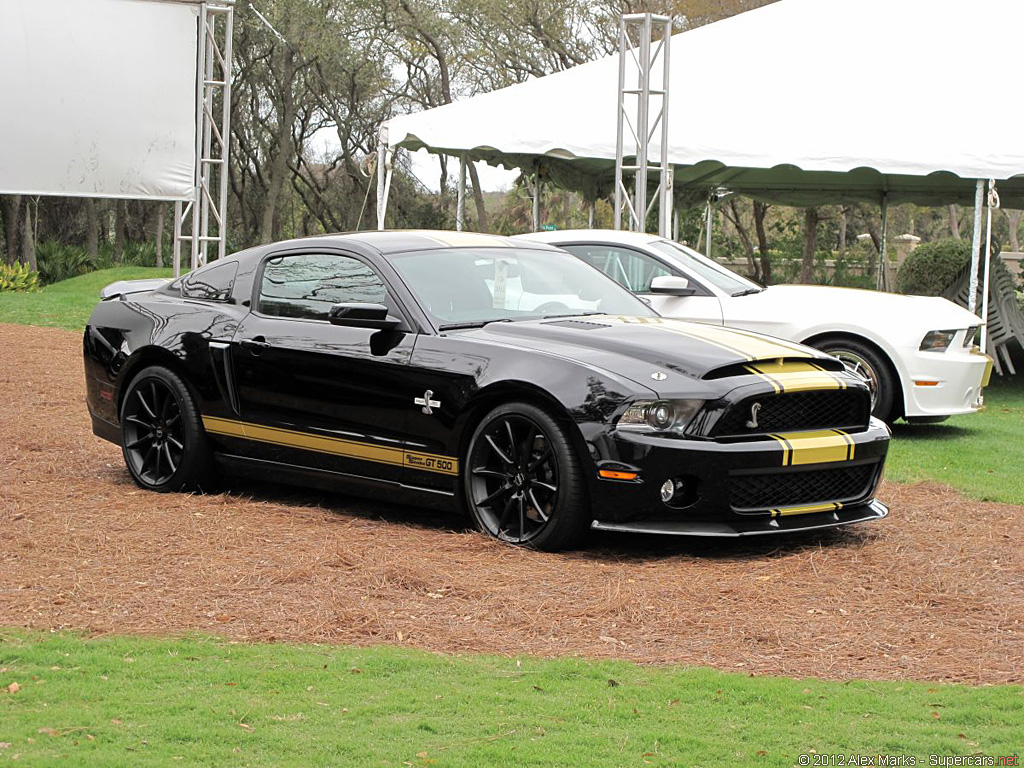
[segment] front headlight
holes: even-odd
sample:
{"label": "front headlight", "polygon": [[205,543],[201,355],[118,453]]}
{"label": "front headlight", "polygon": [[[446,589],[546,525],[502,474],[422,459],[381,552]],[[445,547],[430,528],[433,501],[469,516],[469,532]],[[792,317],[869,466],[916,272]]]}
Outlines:
{"label": "front headlight", "polygon": [[956,330],[935,330],[926,334],[920,346],[920,351],[944,351],[948,348],[957,332]]}
{"label": "front headlight", "polygon": [[678,400],[638,401],[629,406],[618,420],[617,427],[622,430],[653,433],[662,432],[683,433],[705,401],[697,399]]}

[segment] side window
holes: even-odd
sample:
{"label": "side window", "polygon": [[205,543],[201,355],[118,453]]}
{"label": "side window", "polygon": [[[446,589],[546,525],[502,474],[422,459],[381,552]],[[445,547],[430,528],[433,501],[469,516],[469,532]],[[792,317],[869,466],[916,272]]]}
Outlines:
{"label": "side window", "polygon": [[181,293],[183,297],[213,301],[226,301],[230,300],[234,282],[236,277],[238,266],[238,261],[229,261],[222,263],[215,263],[191,273],[182,280],[181,287]]}
{"label": "side window", "polygon": [[338,303],[357,302],[384,304],[391,307],[386,287],[381,278],[365,263],[353,257],[337,254],[298,254],[271,258],[265,263],[258,302],[258,311],[266,315],[327,321],[331,306]]}
{"label": "side window", "polygon": [[567,245],[562,247],[613,279],[624,287],[635,293],[648,293],[654,277],[670,275],[673,273],[656,260],[644,254],[628,249],[605,245]]}

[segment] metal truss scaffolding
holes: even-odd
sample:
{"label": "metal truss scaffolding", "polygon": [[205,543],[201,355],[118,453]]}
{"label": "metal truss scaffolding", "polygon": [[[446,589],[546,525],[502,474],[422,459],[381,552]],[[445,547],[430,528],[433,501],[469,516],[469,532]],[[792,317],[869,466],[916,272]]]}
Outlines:
{"label": "metal truss scaffolding", "polygon": [[182,242],[190,245],[190,270],[207,264],[210,244],[216,244],[216,259],[226,256],[228,178],[233,20],[234,6],[230,0],[213,3],[200,3],[199,38],[197,50],[196,107],[196,162],[192,200],[175,202],[174,237],[174,275],[180,274]]}
{"label": "metal truss scaffolding", "polygon": [[[673,171],[667,157],[668,135],[671,22],[669,17],[650,14],[628,14],[621,17],[619,40],[619,68],[615,182],[615,229],[621,229],[625,207],[631,231],[645,231],[647,217],[657,201],[659,209],[659,234],[667,238],[671,236]],[[658,175],[659,183],[654,195],[648,203],[648,179],[652,171]],[[635,159],[633,165],[624,165],[627,138]],[[626,186],[626,175],[634,176],[635,190],[631,198]],[[652,160],[651,145],[656,135],[660,136],[656,157]],[[636,72],[636,87],[627,87],[627,80],[631,83]]]}

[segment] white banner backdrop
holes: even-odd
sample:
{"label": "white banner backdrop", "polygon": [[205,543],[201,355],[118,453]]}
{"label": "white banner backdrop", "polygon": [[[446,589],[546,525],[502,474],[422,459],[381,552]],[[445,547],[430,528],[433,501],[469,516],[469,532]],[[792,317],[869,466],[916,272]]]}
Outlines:
{"label": "white banner backdrop", "polygon": [[0,0],[0,193],[176,200],[192,197],[195,154],[196,61],[199,5],[159,0]]}

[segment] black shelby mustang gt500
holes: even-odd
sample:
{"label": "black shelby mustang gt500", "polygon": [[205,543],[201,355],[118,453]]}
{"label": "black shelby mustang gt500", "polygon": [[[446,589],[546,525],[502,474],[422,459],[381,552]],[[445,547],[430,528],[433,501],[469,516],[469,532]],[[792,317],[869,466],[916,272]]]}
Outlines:
{"label": "black shelby mustang gt500", "polygon": [[828,527],[885,517],[887,509],[874,498],[889,440],[888,427],[870,417],[870,391],[837,360],[801,345],[747,333],[665,319],[603,274],[561,250],[497,237],[447,232],[371,232],[291,241],[239,253],[174,281],[136,281],[108,286],[83,336],[89,407],[95,434],[121,445],[128,470],[139,485],[158,492],[200,489],[217,466],[312,485],[358,484],[364,493],[407,502],[465,506],[481,530],[510,543],[555,549],[572,546],[587,529],[720,536],[758,534]]}

